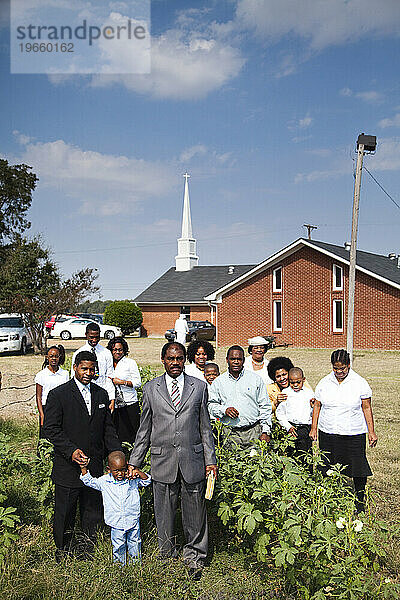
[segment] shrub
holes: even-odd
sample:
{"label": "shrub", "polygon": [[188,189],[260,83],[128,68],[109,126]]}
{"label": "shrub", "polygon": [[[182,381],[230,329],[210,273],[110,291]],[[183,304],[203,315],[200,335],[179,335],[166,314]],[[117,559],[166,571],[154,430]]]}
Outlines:
{"label": "shrub", "polygon": [[307,600],[370,598],[399,598],[400,587],[379,575],[385,556],[382,541],[387,538],[388,528],[373,519],[371,514],[354,516],[354,497],[340,468],[336,466],[329,471],[330,475],[324,478],[317,468],[320,458],[309,456],[302,464],[285,455],[289,442],[285,439],[277,443],[273,452],[269,452],[264,442],[257,442],[252,450],[230,450],[221,441],[220,428],[217,424],[218,449],[220,470],[216,490],[219,517],[241,546],[254,552],[260,562],[273,561],[285,577],[289,593],[297,592],[297,597]]}
{"label": "shrub", "polygon": [[121,329],[124,335],[128,335],[137,329],[141,325],[143,318],[141,309],[134,303],[127,300],[122,301],[114,301],[106,307],[103,320],[104,324],[111,325],[118,327]]}

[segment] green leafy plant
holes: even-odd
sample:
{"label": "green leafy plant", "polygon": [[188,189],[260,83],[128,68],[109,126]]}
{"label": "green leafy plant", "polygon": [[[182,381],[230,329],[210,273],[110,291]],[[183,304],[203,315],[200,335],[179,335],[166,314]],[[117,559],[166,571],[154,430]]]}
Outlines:
{"label": "green leafy plant", "polygon": [[379,576],[385,557],[382,543],[387,536],[387,528],[375,520],[370,512],[362,516],[354,515],[354,496],[338,465],[328,471],[329,476],[323,477],[318,467],[322,459],[317,454],[304,457],[301,462],[287,456],[287,448],[293,444],[286,436],[276,443],[274,450],[270,451],[264,442],[257,442],[251,450],[244,451],[237,448],[234,453],[221,434],[221,425],[217,425],[217,436],[220,471],[216,494],[219,517],[241,546],[253,551],[260,562],[273,562],[284,574],[289,593],[294,591],[306,600],[369,598],[397,598],[400,591],[398,584],[383,584]]}
{"label": "green leafy plant", "polygon": [[40,505],[40,514],[47,522],[52,518],[54,507],[54,485],[51,478],[54,451],[51,443],[45,439],[40,439],[37,450],[37,455],[35,458],[32,469],[32,475],[36,485],[38,492],[37,498]]}

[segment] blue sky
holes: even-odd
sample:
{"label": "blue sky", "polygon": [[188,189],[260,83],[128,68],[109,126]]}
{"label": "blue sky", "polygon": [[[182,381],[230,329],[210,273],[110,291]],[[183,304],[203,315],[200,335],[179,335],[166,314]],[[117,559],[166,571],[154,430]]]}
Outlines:
{"label": "blue sky", "polygon": [[[174,263],[182,209],[184,171],[189,171],[193,229],[201,265],[256,263],[304,234],[303,222],[319,226],[313,238],[340,245],[350,238],[353,189],[353,165],[355,141],[361,132],[378,136],[377,154],[366,158],[365,165],[400,204],[400,141],[399,46],[400,4],[397,0],[238,0],[200,1],[152,0],[152,72],[148,75],[77,76],[10,75],[7,2],[1,2],[0,58],[1,96],[1,154],[11,162],[27,162],[40,177],[30,212],[31,233],[42,233],[66,277],[79,267],[97,267],[103,298],[133,298]],[[362,186],[359,227],[359,249],[379,253],[400,252],[399,234],[400,212],[364,172]],[[128,16],[131,2],[103,2],[110,13]],[[68,5],[90,14],[99,2],[69,0]],[[54,4],[55,0],[33,0],[43,9]]]}

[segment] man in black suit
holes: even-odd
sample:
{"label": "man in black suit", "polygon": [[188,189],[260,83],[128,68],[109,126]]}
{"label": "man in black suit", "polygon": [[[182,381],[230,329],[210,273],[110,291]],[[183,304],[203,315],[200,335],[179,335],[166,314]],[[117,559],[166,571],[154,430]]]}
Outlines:
{"label": "man in black suit", "polygon": [[108,407],[109,401],[107,393],[104,389],[91,382],[95,374],[95,363],[92,352],[83,351],[76,355],[74,363],[74,379],[50,391],[47,399],[44,423],[44,435],[54,446],[54,456],[52,478],[55,484],[55,510],[53,528],[53,534],[57,550],[56,554],[57,560],[70,550],[77,506],[79,500],[82,530],[87,535],[89,540],[94,541],[97,528],[103,519],[101,493],[83,485],[80,480],[80,466],[85,465],[90,457],[90,472],[95,477],[103,476],[103,460],[106,453],[122,449],[115,430]]}

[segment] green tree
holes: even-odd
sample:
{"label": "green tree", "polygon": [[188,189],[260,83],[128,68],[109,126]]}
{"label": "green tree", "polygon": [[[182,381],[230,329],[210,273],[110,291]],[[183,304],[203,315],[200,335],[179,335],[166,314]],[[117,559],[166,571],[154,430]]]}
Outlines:
{"label": "green tree", "polygon": [[86,313],[100,314],[104,313],[106,307],[114,301],[110,300],[101,300],[100,299],[93,301],[86,301],[81,303],[77,308],[77,312]]}
{"label": "green tree", "polygon": [[133,302],[126,300],[115,301],[108,305],[105,310],[103,319],[105,324],[112,325],[120,328],[124,335],[131,333],[141,325],[143,318],[141,309]]}
{"label": "green tree", "polygon": [[32,339],[35,353],[44,352],[46,345],[43,330],[44,321],[52,315],[75,311],[77,305],[83,301],[87,296],[97,292],[99,288],[94,284],[98,274],[92,268],[86,268],[75,273],[69,278],[63,281],[58,267],[51,257],[49,249],[43,246],[42,240],[38,236],[31,240],[27,240],[21,237],[17,237],[13,244],[8,245],[0,263],[0,311],[11,312],[22,314]]}
{"label": "green tree", "polygon": [[26,214],[32,203],[32,193],[36,186],[38,179],[36,175],[30,172],[31,168],[25,164],[13,165],[9,165],[8,161],[4,159],[0,159],[0,244],[4,243],[5,238],[12,239],[16,234],[20,234],[30,227],[30,222],[25,218]]}

